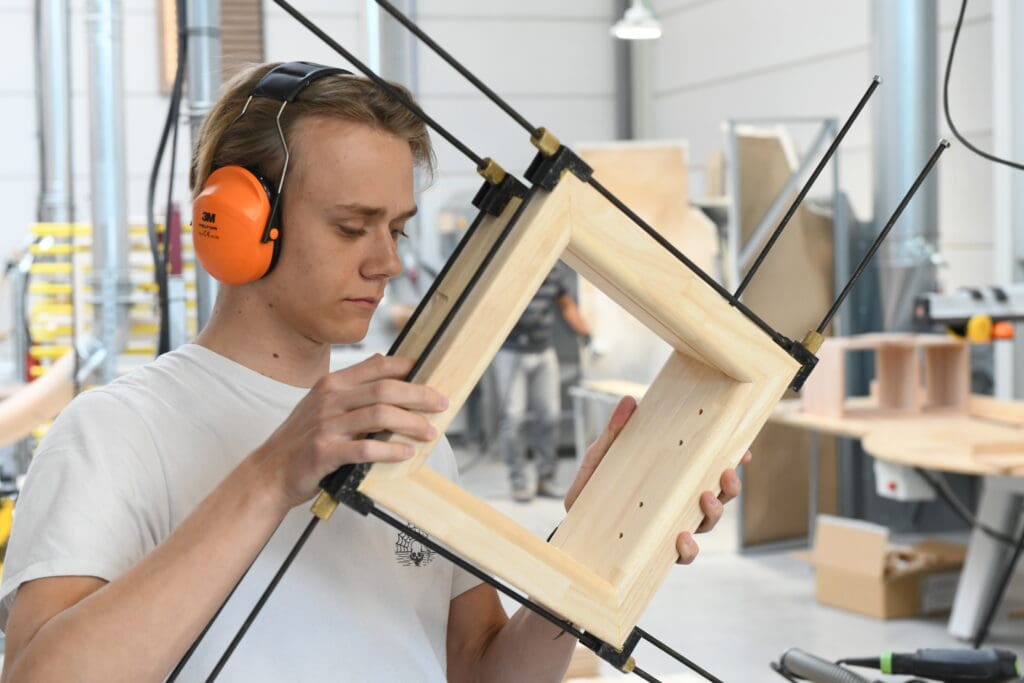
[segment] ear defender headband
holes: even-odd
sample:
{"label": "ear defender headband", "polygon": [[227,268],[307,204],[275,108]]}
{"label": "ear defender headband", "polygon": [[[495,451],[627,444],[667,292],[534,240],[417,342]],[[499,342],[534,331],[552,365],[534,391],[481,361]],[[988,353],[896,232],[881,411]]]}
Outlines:
{"label": "ear defender headband", "polygon": [[279,255],[282,238],[279,213],[281,194],[289,162],[289,152],[281,126],[281,117],[284,110],[311,83],[326,76],[352,73],[343,69],[305,62],[291,62],[276,67],[262,77],[251,92],[240,114],[232,121],[232,125],[243,116],[254,98],[263,97],[282,102],[276,117],[277,129],[284,152],[284,162],[276,189],[256,172],[243,166],[231,165],[218,168],[211,173],[193,204],[193,238],[196,255],[204,269],[220,282],[230,285],[240,285],[255,281],[271,272]]}

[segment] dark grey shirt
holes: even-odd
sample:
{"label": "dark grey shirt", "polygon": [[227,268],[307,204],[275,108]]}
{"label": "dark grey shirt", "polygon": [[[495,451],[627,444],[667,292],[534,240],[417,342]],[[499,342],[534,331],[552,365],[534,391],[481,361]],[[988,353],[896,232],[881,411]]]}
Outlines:
{"label": "dark grey shirt", "polygon": [[503,349],[525,352],[543,351],[552,345],[553,330],[558,309],[558,299],[569,292],[563,269],[557,265],[548,275],[502,346]]}

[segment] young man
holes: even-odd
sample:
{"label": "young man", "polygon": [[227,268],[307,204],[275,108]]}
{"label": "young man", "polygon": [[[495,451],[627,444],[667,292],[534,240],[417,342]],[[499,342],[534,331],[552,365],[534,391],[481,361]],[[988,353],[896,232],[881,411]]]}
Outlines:
{"label": "young man", "polygon": [[[196,340],[111,384],[82,394],[62,413],[37,453],[21,497],[0,591],[0,619],[8,636],[3,681],[159,681],[166,677],[255,558],[254,564],[179,680],[203,680],[307,521],[309,502],[321,477],[346,463],[396,461],[410,456],[404,445],[364,439],[366,433],[390,431],[421,442],[437,439],[424,415],[443,410],[447,399],[426,387],[400,381],[412,368],[412,359],[378,357],[329,374],[330,345],[362,339],[388,279],[401,271],[395,245],[414,210],[413,168],[432,156],[424,126],[365,79],[338,75],[317,79],[284,111],[280,126],[291,156],[284,182],[281,255],[271,273],[251,283],[221,287],[212,318]],[[422,553],[412,562],[400,535],[377,520],[340,511],[314,534],[225,669],[221,680],[297,680],[326,675],[352,681],[557,681],[567,665],[574,642],[528,611],[507,618],[494,591],[443,560]],[[239,163],[277,184],[284,164],[284,150],[275,124],[280,102],[257,96],[239,118],[247,98],[270,65],[247,70],[229,83],[205,122],[192,168],[197,193],[213,169]],[[628,417],[633,404],[625,400],[590,453],[565,502],[569,507]],[[734,472],[723,474],[721,501],[706,492],[700,500],[710,529],[739,487]],[[456,477],[452,453],[443,438],[434,449],[430,464],[445,476]],[[692,560],[698,550],[687,533],[677,544],[683,562]]]}
{"label": "young man", "polygon": [[[576,335],[587,336],[590,331],[569,291],[562,265],[558,263],[547,276],[494,358],[493,365],[499,399],[499,442],[509,473],[512,496],[516,502],[529,502],[536,494],[545,497],[563,498],[564,488],[559,490],[556,481],[558,437],[561,414],[561,384],[559,364],[554,341],[554,330],[556,311]],[[535,455],[536,481],[532,481],[527,472],[525,448],[529,444]]]}

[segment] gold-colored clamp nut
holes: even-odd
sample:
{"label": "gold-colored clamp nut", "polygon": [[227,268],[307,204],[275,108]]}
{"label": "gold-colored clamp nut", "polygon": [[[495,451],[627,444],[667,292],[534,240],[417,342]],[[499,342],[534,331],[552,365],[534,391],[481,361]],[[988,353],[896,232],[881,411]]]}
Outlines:
{"label": "gold-colored clamp nut", "polygon": [[813,354],[819,350],[825,338],[824,336],[816,331],[812,330],[807,333],[802,343],[805,348]]}
{"label": "gold-colored clamp nut", "polygon": [[477,172],[491,185],[498,185],[504,180],[506,173],[500,165],[492,159],[487,156],[477,168]]}
{"label": "gold-colored clamp nut", "polygon": [[338,506],[338,502],[333,499],[330,495],[323,491],[320,492],[311,508],[312,513],[321,520],[326,521],[331,517]]}
{"label": "gold-colored clamp nut", "polygon": [[552,156],[557,152],[561,145],[559,139],[547,129],[542,127],[538,129],[539,135],[531,136],[531,142],[542,153],[546,156]]}
{"label": "gold-colored clamp nut", "polygon": [[622,668],[622,672],[627,673],[631,673],[635,669],[636,663],[634,657],[629,657],[629,658]]}

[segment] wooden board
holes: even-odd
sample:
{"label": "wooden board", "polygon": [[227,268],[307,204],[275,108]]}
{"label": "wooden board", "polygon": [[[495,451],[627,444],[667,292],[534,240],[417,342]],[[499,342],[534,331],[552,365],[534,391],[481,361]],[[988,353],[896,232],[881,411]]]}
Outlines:
{"label": "wooden board", "polygon": [[890,413],[853,412],[853,417],[839,417],[811,414],[802,410],[801,401],[792,399],[779,402],[770,418],[772,423],[822,433],[861,439],[866,451],[873,456],[895,463],[968,474],[1024,474],[1024,426],[1019,421],[1024,412],[1024,402],[1001,401],[983,396],[972,396],[970,402],[979,413],[894,415]]}
{"label": "wooden board", "polygon": [[[534,190],[514,216],[505,215],[493,221],[492,230],[509,229],[501,244],[469,244],[437,288],[438,302],[428,302],[399,347],[399,355],[422,349],[456,294],[449,283],[466,282],[477,272],[480,278],[435,346],[429,350],[415,379],[448,395],[452,404],[445,413],[427,416],[442,433],[559,256],[675,350],[549,544],[423,465],[434,444],[418,444],[415,457],[403,463],[374,465],[358,490],[467,558],[613,646],[621,646],[676,559],[673,539],[681,530],[695,530],[701,520],[698,492],[716,489],[721,470],[736,465],[795,374],[798,364],[765,334],[655,240],[574,175],[565,175],[553,191]],[[485,232],[474,231],[471,241],[488,239]]]}
{"label": "wooden board", "polygon": [[[744,294],[744,301],[778,331],[792,338],[800,339],[817,324],[833,299],[832,220],[801,205]],[[743,544],[751,545],[804,536],[807,532],[806,496],[793,496],[790,491],[807,491],[809,442],[807,435],[794,430],[767,425],[751,447],[755,458],[743,471]],[[743,240],[748,238],[795,167],[793,144],[783,129],[742,129],[738,139],[738,168],[740,175],[739,218]],[[830,479],[822,484],[819,494],[823,509],[834,510],[835,482]],[[819,440],[824,462],[831,463],[835,445],[828,437]]]}

